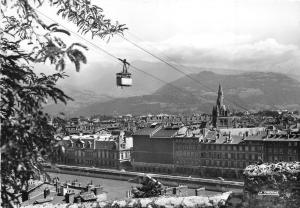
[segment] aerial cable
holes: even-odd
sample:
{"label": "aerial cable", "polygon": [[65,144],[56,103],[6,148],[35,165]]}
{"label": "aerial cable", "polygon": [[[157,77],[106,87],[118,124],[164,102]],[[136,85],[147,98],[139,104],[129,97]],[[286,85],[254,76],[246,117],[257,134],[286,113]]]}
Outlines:
{"label": "aerial cable", "polygon": [[[111,53],[96,45],[90,41],[84,38],[80,35],[75,32],[68,29],[68,28],[61,24],[57,22],[51,18],[37,10],[36,10],[38,13],[50,20],[56,23],[72,33],[81,39],[87,42],[91,45],[100,50],[106,54],[110,56],[123,63],[122,59],[121,59],[117,57]],[[187,76],[198,83],[199,84],[212,91],[214,91],[214,90],[207,87],[189,75],[165,61],[157,56],[139,46],[128,39],[121,35],[120,35],[123,39],[129,42],[142,50],[146,52],[152,56],[158,59],[177,71]],[[149,76],[175,88],[183,92],[188,93],[194,96],[191,92],[184,90],[174,85],[163,80],[132,65],[131,64],[131,68],[133,68],[136,70],[148,75]],[[232,103],[237,106],[238,106],[243,109],[248,111],[248,109],[232,101],[230,101]],[[202,96],[198,95],[197,96],[206,100],[206,98]],[[225,98],[224,99],[229,101],[229,100]]]}
{"label": "aerial cable", "polygon": [[[172,62],[176,65],[181,66],[181,67],[186,69],[190,71],[190,70],[191,69],[186,66],[180,63],[176,62],[176,60],[175,60],[169,56],[162,52],[158,53],[161,54],[160,56]],[[136,39],[143,42],[147,42],[146,41],[139,37],[135,34],[129,31],[126,32]],[[156,50],[158,49],[152,46],[150,46],[152,49]],[[194,71],[193,69],[192,71]]]}
{"label": "aerial cable", "polygon": [[[73,34],[77,36],[79,38],[85,41],[95,48],[101,50],[102,52],[115,59],[120,63],[120,60],[123,64],[124,59],[121,59],[109,52],[90,41],[73,31],[69,29],[63,25],[57,22],[51,18],[37,10],[36,10],[37,12],[46,18],[59,25],[69,31]],[[130,67],[159,81],[166,84],[167,85],[171,86],[184,93],[188,93],[192,95],[193,96],[195,96],[192,92],[182,89],[177,86],[165,81],[165,80],[162,79],[143,70],[131,64]],[[205,100],[207,100],[208,99],[202,96],[198,95],[197,96]],[[127,60],[126,62],[128,63]]]}
{"label": "aerial cable", "polygon": [[[201,86],[211,91],[215,91],[216,90],[212,89],[209,87],[200,82],[196,79],[194,78],[190,75],[186,73],[170,63],[165,60],[154,54],[148,50],[142,47],[136,43],[121,35],[119,36],[124,39],[126,41],[130,43],[141,50],[155,58],[164,63],[172,69],[186,76],[192,80],[197,83]],[[242,106],[243,105],[238,104],[233,101],[229,100],[228,98],[224,98],[224,99],[233,104],[236,106],[237,106],[244,110],[248,111],[248,109],[247,108]]]}

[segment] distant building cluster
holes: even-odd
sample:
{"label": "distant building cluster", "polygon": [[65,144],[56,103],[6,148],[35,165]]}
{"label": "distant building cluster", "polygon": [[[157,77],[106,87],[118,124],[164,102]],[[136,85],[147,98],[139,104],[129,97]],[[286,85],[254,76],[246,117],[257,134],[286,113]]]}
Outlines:
{"label": "distant building cluster", "polygon": [[131,169],[135,171],[172,174],[191,175],[205,177],[217,177],[240,178],[245,167],[252,163],[287,161],[300,161],[300,115],[286,111],[238,112],[231,111],[224,103],[223,91],[220,84],[216,104],[212,109],[212,114],[178,115],[170,115],[166,114],[134,116],[129,114],[127,115],[102,119],[96,116],[90,119],[82,118],[73,118],[68,120],[65,125],[66,134],[61,140],[66,151],[60,158],[60,163],[74,165]]}
{"label": "distant building cluster", "polygon": [[96,167],[119,168],[128,166],[131,160],[131,154],[133,142],[131,136],[127,136],[124,131],[114,131],[110,132],[103,130],[95,134],[89,135],[75,135],[65,136],[61,141],[65,149],[65,152],[59,156],[59,163],[63,164],[72,165],[92,166]]}

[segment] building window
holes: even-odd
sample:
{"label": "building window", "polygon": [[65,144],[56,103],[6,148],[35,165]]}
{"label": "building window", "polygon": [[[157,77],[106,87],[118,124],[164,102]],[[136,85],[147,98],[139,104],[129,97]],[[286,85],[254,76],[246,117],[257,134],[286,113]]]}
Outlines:
{"label": "building window", "polygon": [[74,147],[74,143],[71,139],[70,142],[69,147]]}
{"label": "building window", "polygon": [[245,146],[245,151],[249,151],[249,147],[247,146]]}
{"label": "building window", "polygon": [[295,161],[295,157],[291,156],[287,158],[290,160],[288,161]]}
{"label": "building window", "polygon": [[93,142],[89,141],[88,142],[87,148],[92,148],[92,143]]}
{"label": "building window", "polygon": [[279,154],[283,154],[283,149],[281,147],[279,150]]}

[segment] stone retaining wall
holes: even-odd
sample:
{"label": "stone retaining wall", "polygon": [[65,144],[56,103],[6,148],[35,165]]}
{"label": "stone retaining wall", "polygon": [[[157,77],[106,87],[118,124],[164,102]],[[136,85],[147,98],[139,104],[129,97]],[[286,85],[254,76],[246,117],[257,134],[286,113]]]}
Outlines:
{"label": "stone retaining wall", "polygon": [[283,162],[270,164],[267,163],[258,165],[251,165],[246,168],[244,172],[245,181],[244,190],[244,200],[247,206],[251,207],[260,208],[270,207],[274,208],[278,207],[299,208],[300,206],[300,162],[291,162],[289,163]]}

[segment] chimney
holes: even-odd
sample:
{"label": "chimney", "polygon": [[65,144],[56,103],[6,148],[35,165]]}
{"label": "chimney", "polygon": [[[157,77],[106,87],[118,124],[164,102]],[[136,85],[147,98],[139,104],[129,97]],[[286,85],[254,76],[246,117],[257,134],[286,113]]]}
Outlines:
{"label": "chimney", "polygon": [[225,143],[228,143],[229,141],[227,135],[225,138]]}
{"label": "chimney", "polygon": [[207,130],[206,132],[206,128],[204,128],[202,129],[203,135],[204,136],[206,136]]}

